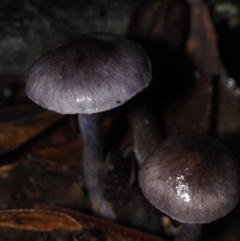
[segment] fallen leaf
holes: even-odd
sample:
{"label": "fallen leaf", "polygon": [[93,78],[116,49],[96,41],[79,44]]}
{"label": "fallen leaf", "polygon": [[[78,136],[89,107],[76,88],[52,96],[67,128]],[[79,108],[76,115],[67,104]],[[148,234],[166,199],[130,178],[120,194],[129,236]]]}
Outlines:
{"label": "fallen leaf", "polygon": [[28,104],[30,105],[16,106],[0,110],[0,154],[8,153],[17,149],[17,148],[42,132],[62,118],[63,116],[50,111],[48,111],[34,104]]}
{"label": "fallen leaf", "polygon": [[16,210],[0,210],[0,226],[2,227],[20,229],[32,231],[45,232],[51,232],[55,230],[63,230],[71,232],[74,231],[79,232],[82,228],[81,224],[77,222],[72,218],[66,214],[57,212],[40,210],[30,209],[20,209]]}
{"label": "fallen leaf", "polygon": [[109,234],[113,237],[127,241],[167,241],[159,237],[149,234],[136,230],[129,228],[113,222],[100,218],[88,215],[81,212],[77,212],[69,209],[67,209],[56,207],[40,205],[36,206],[37,209],[63,213],[73,218],[80,223],[83,227],[84,228],[96,230],[100,230],[101,232]]}
{"label": "fallen leaf", "polygon": [[167,107],[164,111],[164,115],[166,126],[167,135],[171,135],[182,132],[186,132],[191,131],[206,134],[208,133],[210,124],[210,118],[212,107],[213,78],[211,75],[205,74],[200,74],[195,78],[195,82],[191,90],[189,90],[189,93],[180,99],[177,99],[170,101]]}

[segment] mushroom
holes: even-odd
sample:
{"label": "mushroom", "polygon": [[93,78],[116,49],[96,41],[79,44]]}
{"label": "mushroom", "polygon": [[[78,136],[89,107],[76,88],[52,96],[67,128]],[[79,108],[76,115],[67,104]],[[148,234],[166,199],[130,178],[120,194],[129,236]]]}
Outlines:
{"label": "mushroom", "polygon": [[142,105],[138,106],[134,109],[130,119],[132,131],[133,143],[133,150],[135,154],[138,164],[140,167],[147,157],[151,154],[153,150],[157,148],[159,144],[162,140],[163,139],[155,120],[148,109]]}
{"label": "mushroom", "polygon": [[111,205],[104,199],[97,175],[99,168],[104,158],[103,146],[98,113],[120,106],[146,87],[147,87],[151,79],[151,64],[149,59],[141,47],[127,38],[113,34],[107,33],[96,32],[81,35],[78,39],[63,43],[34,62],[28,71],[26,79],[26,92],[29,98],[44,108],[63,114],[78,114],[79,123],[83,144],[83,163],[85,183],[93,209],[98,214],[113,219],[115,218]]}
{"label": "mushroom", "polygon": [[176,239],[178,241],[186,240],[187,241],[199,240],[201,232],[201,224],[208,223],[223,217],[233,209],[239,201],[240,193],[240,187],[239,168],[238,164],[233,156],[223,144],[211,137],[195,133],[182,133],[170,137],[163,141],[159,146],[144,162],[139,171],[139,184],[144,195],[152,205],[172,218],[182,223],[182,228]]}

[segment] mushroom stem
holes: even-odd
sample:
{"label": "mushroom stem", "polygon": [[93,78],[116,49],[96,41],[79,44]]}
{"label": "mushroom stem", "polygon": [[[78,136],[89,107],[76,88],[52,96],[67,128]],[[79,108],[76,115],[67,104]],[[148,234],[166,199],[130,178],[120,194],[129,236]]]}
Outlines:
{"label": "mushroom stem", "polygon": [[79,126],[81,131],[81,135],[83,144],[83,155],[82,159],[84,174],[84,178],[85,184],[91,204],[93,210],[95,214],[105,217],[109,219],[115,219],[115,215],[113,211],[110,203],[104,198],[103,189],[101,188],[98,176],[99,169],[104,159],[104,154],[102,142],[102,137],[100,127],[99,118],[99,114],[79,114],[78,117]]}
{"label": "mushroom stem", "polygon": [[202,228],[202,225],[200,224],[182,224],[182,226],[179,232],[174,240],[175,241],[196,241],[200,240]]}
{"label": "mushroom stem", "polygon": [[154,119],[151,115],[149,111],[144,107],[139,107],[139,106],[133,111],[133,115],[131,117],[131,122],[133,137],[134,147],[133,147],[136,158],[139,166],[143,165],[142,164],[152,151],[158,147],[162,140],[162,135],[161,137],[160,131]]}

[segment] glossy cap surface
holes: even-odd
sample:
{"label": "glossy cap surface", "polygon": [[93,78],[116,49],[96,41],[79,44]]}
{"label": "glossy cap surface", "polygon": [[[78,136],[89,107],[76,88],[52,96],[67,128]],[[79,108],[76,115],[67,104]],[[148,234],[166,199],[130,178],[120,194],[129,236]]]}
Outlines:
{"label": "glossy cap surface", "polygon": [[148,85],[151,79],[151,64],[149,59],[141,47],[125,37],[107,33],[89,33],[81,35],[79,39],[67,42],[57,47],[34,62],[27,73],[26,82],[26,92],[29,98],[44,108],[63,114],[88,113],[96,113],[114,108],[124,103],[131,98]]}
{"label": "glossy cap surface", "polygon": [[225,215],[235,207],[239,200],[240,191],[239,168],[235,159],[225,146],[218,141],[210,137],[204,135],[193,133],[185,133],[176,135],[168,138],[150,155],[141,167],[139,171],[139,183],[144,195],[154,206],[174,219],[184,223],[206,223],[211,222]]}

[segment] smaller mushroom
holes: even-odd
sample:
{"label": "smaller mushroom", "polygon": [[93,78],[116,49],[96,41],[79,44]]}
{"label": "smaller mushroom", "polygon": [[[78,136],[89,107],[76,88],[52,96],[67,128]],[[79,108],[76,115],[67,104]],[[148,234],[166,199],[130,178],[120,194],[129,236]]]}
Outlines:
{"label": "smaller mushroom", "polygon": [[175,240],[180,241],[194,241],[199,240],[201,233],[201,228],[202,224],[211,222],[224,216],[232,210],[239,201],[240,195],[240,186],[239,167],[234,157],[224,145],[211,137],[195,133],[183,133],[170,137],[161,143],[159,147],[145,160],[139,171],[139,184],[144,195],[152,205],[172,218],[183,223],[181,230]]}

